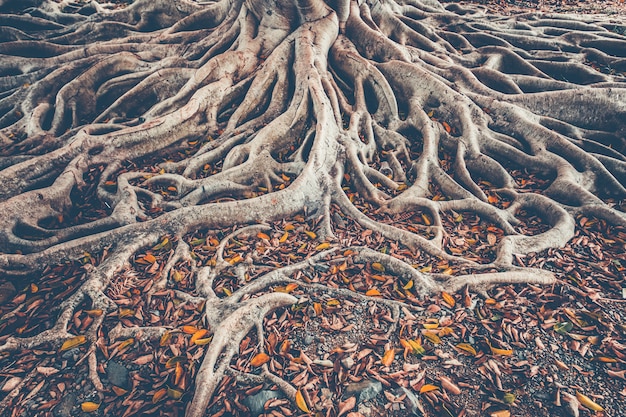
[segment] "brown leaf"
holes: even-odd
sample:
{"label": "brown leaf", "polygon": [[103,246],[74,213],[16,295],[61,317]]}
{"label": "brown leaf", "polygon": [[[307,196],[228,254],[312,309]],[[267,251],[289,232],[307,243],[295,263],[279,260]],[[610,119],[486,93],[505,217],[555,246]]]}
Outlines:
{"label": "brown leaf", "polygon": [[60,349],[60,351],[65,351],[81,345],[85,343],[86,343],[86,338],[84,335],[80,335],[68,339],[63,343]]}
{"label": "brown leaf", "polygon": [[347,399],[339,404],[339,409],[337,417],[339,417],[345,413],[353,409],[356,405],[356,396],[355,398],[354,396]]}

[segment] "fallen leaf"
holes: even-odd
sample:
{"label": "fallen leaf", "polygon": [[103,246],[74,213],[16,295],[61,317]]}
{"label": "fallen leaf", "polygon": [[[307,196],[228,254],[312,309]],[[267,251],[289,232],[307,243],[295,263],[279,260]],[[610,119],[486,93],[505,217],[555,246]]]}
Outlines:
{"label": "fallen leaf", "polygon": [[166,388],[162,388],[157,391],[154,394],[152,398],[152,403],[154,404],[158,402],[164,398],[167,394],[167,390]]}
{"label": "fallen leaf", "polygon": [[318,251],[324,250],[329,248],[331,243],[325,242],[320,244],[314,248]]}
{"label": "fallen leaf", "polygon": [[446,292],[442,292],[442,297],[445,302],[451,307],[454,307],[456,302],[453,296]]}
{"label": "fallen leaf", "polygon": [[298,389],[295,395],[295,402],[299,409],[306,413],[310,413],[310,411],[308,407],[300,389]]}
{"label": "fallen leaf", "polygon": [[474,347],[470,344],[466,343],[460,343],[456,345],[457,348],[469,353],[470,353],[475,356],[477,353],[477,352]]}
{"label": "fallen leaf", "polygon": [[199,329],[201,330],[197,330],[192,336],[190,340],[190,345],[192,344],[196,344],[196,341],[203,338],[204,336],[208,334],[208,330],[206,329]]}
{"label": "fallen leaf", "polygon": [[167,395],[171,398],[175,400],[177,400],[181,398],[184,392],[180,390],[172,388],[168,388],[167,391]]}
{"label": "fallen leaf", "polygon": [[577,391],[576,396],[576,397],[583,406],[593,411],[605,411],[603,410],[605,409],[595,402],[590,398],[584,395]]}
{"label": "fallen leaf", "polygon": [[393,361],[395,357],[395,349],[390,349],[385,352],[381,360],[381,363],[385,366],[390,366]]}
{"label": "fallen leaf", "polygon": [[371,264],[372,269],[373,269],[379,272],[384,272],[385,270],[385,268],[381,263],[375,262]]}
{"label": "fallen leaf", "polygon": [[338,417],[351,410],[356,406],[356,397],[352,396],[339,404],[339,408],[337,416]]}
{"label": "fallen leaf", "polygon": [[263,353],[259,353],[250,361],[250,365],[256,367],[258,367],[266,363],[270,360],[270,358],[267,354]]}
{"label": "fallen leaf", "polygon": [[490,413],[490,417],[510,417],[511,415],[510,411],[506,410],[501,410],[497,411]]}
{"label": "fallen leaf", "polygon": [[426,384],[422,386],[419,391],[420,394],[437,390],[440,388],[432,384]]}
{"label": "fallen leaf", "polygon": [[118,396],[122,396],[126,394],[128,391],[124,389],[117,386],[112,386],[112,389],[114,393]]}
{"label": "fallen leaf", "polygon": [[370,289],[364,294],[367,296],[380,296],[381,294],[379,290],[375,289]]}
{"label": "fallen leaf", "polygon": [[310,231],[307,231],[309,230],[303,232],[311,239],[315,239],[317,236],[314,232]]}
{"label": "fallen leaf", "polygon": [[513,354],[513,350],[511,349],[502,349],[491,347],[492,354],[497,355],[509,356]]}
{"label": "fallen leaf", "polygon": [[81,410],[84,412],[92,412],[96,410],[100,407],[100,404],[92,402],[83,402],[81,405]]}
{"label": "fallen leaf", "polygon": [[68,339],[63,343],[60,349],[60,351],[65,351],[81,345],[85,343],[86,343],[86,338],[84,335],[80,335]]}

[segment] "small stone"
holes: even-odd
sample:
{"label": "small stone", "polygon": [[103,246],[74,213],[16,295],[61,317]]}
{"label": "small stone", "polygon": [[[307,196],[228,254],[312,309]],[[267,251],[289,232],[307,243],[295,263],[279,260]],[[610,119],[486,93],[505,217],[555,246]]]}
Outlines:
{"label": "small stone", "polygon": [[334,366],[333,362],[329,360],[319,360],[319,359],[313,361],[313,364],[324,367],[331,368]]}
{"label": "small stone", "polygon": [[281,398],[283,396],[279,391],[263,390],[256,394],[248,397],[243,400],[243,404],[250,410],[250,416],[255,417],[259,416],[265,412],[264,406],[267,401],[271,399]]}
{"label": "small stone", "polygon": [[0,285],[0,305],[3,305],[11,301],[17,292],[15,287],[12,283],[7,281],[1,284]]}
{"label": "small stone", "polygon": [[352,368],[355,364],[355,362],[353,358],[349,356],[348,357],[344,357],[341,361],[342,366],[346,369],[348,370]]}
{"label": "small stone", "polygon": [[309,334],[307,334],[304,339],[304,343],[305,345],[309,345],[313,343],[315,341],[315,337],[313,335]]}
{"label": "small stone", "polygon": [[129,386],[128,380],[129,372],[127,368],[123,365],[115,361],[110,361],[107,365],[106,369],[107,377],[110,383],[121,388],[127,389]]}
{"label": "small stone", "polygon": [[358,394],[358,403],[362,403],[370,400],[376,397],[382,390],[382,383],[378,381],[366,380],[361,382],[349,384],[346,389],[346,394],[349,395],[354,394]]}

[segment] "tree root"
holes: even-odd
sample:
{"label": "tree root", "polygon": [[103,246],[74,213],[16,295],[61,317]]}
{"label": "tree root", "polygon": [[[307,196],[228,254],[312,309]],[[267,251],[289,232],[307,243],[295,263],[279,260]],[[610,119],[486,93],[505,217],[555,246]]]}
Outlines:
{"label": "tree root", "polygon": [[[263,318],[271,312],[301,302],[295,295],[272,291],[278,285],[296,284],[305,294],[327,294],[380,304],[391,311],[390,339],[402,314],[411,311],[411,300],[398,301],[302,279],[338,262],[377,265],[404,287],[410,281],[418,297],[470,288],[483,292],[495,284],[552,284],[556,276],[545,270],[516,266],[516,256],[562,247],[575,235],[576,216],[596,217],[616,226],[626,226],[622,200],[626,197],[626,82],[624,56],[626,37],[599,15],[570,19],[532,16],[504,17],[432,0],[302,1],[254,2],[223,0],[204,4],[189,0],[142,0],[116,10],[97,2],[83,6],[67,2],[2,3],[14,13],[0,22],[0,179],[0,274],[17,281],[38,275],[48,266],[76,261],[86,253],[104,255],[96,266],[86,265],[80,287],[62,303],[54,326],[31,337],[7,337],[0,353],[58,344],[69,337],[70,320],[81,302],[106,313],[116,307],[105,294],[113,279],[128,268],[135,255],[167,237],[176,245],[151,282],[147,301],[173,287],[176,298],[203,307],[203,318],[213,334],[196,377],[194,396],[187,408],[187,416],[203,416],[224,375],[278,385],[293,400],[296,388],[263,366],[259,374],[239,374],[229,366],[241,340],[253,330],[263,340]],[[319,252],[279,266],[264,266],[252,248],[240,262],[228,262],[224,251],[233,241],[247,235],[267,236],[268,247],[285,243],[269,235],[274,223],[303,214],[316,226]],[[465,227],[463,213],[472,213],[502,232],[490,244],[494,257],[481,261],[452,251],[450,235]],[[403,255],[382,253],[342,235],[348,221],[376,237],[400,247]],[[103,389],[98,373],[98,331],[108,323],[103,313],[87,329],[89,377],[97,389]],[[227,230],[208,260],[185,239],[200,230]],[[161,338],[168,326],[119,327],[112,328],[108,338]],[[463,272],[455,276],[422,272],[413,266],[418,256],[457,265]],[[214,286],[225,276],[236,278],[238,288],[223,298]],[[538,216],[546,228],[530,233],[524,226],[524,212]],[[174,278],[181,267],[187,271],[190,288],[178,287]],[[88,217],[82,202],[94,207]]]}

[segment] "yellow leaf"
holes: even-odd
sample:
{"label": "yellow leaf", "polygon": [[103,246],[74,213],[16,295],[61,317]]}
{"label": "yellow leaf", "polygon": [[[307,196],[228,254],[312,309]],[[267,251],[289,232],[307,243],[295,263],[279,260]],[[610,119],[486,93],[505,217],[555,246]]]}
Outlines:
{"label": "yellow leaf", "polygon": [[304,231],[304,232],[309,238],[314,239],[318,236],[313,232],[311,231]]}
{"label": "yellow leaf", "polygon": [[243,260],[242,256],[239,254],[236,255],[227,261],[232,265],[236,265],[234,264],[238,263]]}
{"label": "yellow leaf", "polygon": [[439,387],[436,386],[431,384],[425,384],[425,385],[421,387],[419,391],[421,393],[419,394],[424,393],[432,391],[439,390]]}
{"label": "yellow leaf", "polygon": [[78,335],[80,336],[73,337],[66,340],[65,341],[62,345],[60,349],[60,351],[65,351],[81,345],[85,343],[86,343],[86,337],[83,335]]}
{"label": "yellow leaf", "polygon": [[100,407],[100,404],[92,402],[83,402],[81,405],[81,410],[84,412],[92,412],[96,410]]}
{"label": "yellow leaf", "polygon": [[395,349],[390,349],[385,352],[381,360],[381,363],[385,366],[390,366],[393,361],[395,357]]}
{"label": "yellow leaf", "polygon": [[490,417],[510,417],[511,415],[510,411],[506,410],[501,410],[497,411],[490,413]]}
{"label": "yellow leaf", "polygon": [[340,301],[336,299],[332,299],[330,300],[329,300],[325,303],[329,306],[338,306],[340,305]]}
{"label": "yellow leaf", "polygon": [[308,407],[300,389],[298,389],[295,395],[295,400],[296,404],[300,410],[306,413],[310,413],[310,411]]}
{"label": "yellow leaf", "polygon": [[446,292],[442,292],[442,297],[443,299],[450,307],[454,307],[456,302],[453,296]]}
{"label": "yellow leaf", "polygon": [[412,340],[407,340],[407,342],[410,346],[411,347],[414,354],[418,355],[422,355],[426,352],[425,351],[424,347],[416,340],[410,339]]}
{"label": "yellow leaf", "polygon": [[98,317],[102,315],[103,314],[103,310],[99,309],[95,309],[91,310],[85,310],[85,313],[90,316],[94,317]]}
{"label": "yellow leaf", "polygon": [[438,344],[441,343],[441,338],[440,340],[439,336],[432,332],[426,332],[424,333],[424,337],[425,337],[434,344]]}
{"label": "yellow leaf", "polygon": [[167,390],[166,388],[162,388],[157,391],[154,394],[152,398],[152,403],[154,404],[158,402],[162,399],[167,395]]}
{"label": "yellow leaf", "polygon": [[370,289],[364,294],[367,296],[380,296],[381,294],[379,290],[375,289]]}
{"label": "yellow leaf", "polygon": [[385,268],[381,263],[375,262],[371,264],[372,269],[373,269],[379,272],[384,272],[385,270]]}
{"label": "yellow leaf", "polygon": [[225,287],[223,288],[222,289],[223,293],[227,296],[228,296],[232,295],[232,291],[229,289]]}
{"label": "yellow leaf", "polygon": [[594,411],[604,411],[604,408],[600,406],[600,405],[596,403],[588,397],[578,392],[577,391],[576,396],[577,398],[582,405],[587,408]]}
{"label": "yellow leaf", "polygon": [[444,327],[439,330],[439,336],[442,337],[450,335],[454,333],[453,329],[449,327]]}
{"label": "yellow leaf", "polygon": [[500,355],[509,356],[513,354],[513,350],[511,349],[502,349],[491,347],[491,350],[494,355]]}
{"label": "yellow leaf", "polygon": [[516,397],[516,395],[512,393],[507,393],[503,395],[503,400],[505,404],[511,404],[515,401]]}
{"label": "yellow leaf", "polygon": [[289,231],[291,231],[295,229],[295,226],[293,224],[289,223],[284,226],[284,230],[288,232]]}
{"label": "yellow leaf", "polygon": [[251,366],[258,367],[266,363],[270,360],[270,358],[267,354],[263,353],[258,353],[250,362]]}
{"label": "yellow leaf", "polygon": [[184,392],[180,390],[171,388],[168,388],[167,391],[167,395],[171,398],[175,400],[177,400],[181,398]]}
{"label": "yellow leaf", "polygon": [[171,369],[176,367],[176,364],[180,363],[187,362],[187,358],[183,356],[175,356],[171,358],[166,362],[165,366],[167,369]]}
{"label": "yellow leaf", "polygon": [[420,272],[426,273],[430,273],[432,270],[432,266],[427,266],[422,268],[421,267]]}
{"label": "yellow leaf", "polygon": [[212,338],[213,337],[207,337],[209,338],[204,338],[195,340],[194,343],[199,346],[202,346],[207,344],[211,342]]}
{"label": "yellow leaf", "polygon": [[407,284],[403,286],[403,289],[407,290],[411,290],[409,289],[413,288],[414,284],[413,280],[410,280]]}
{"label": "yellow leaf", "polygon": [[208,334],[208,330],[206,329],[201,329],[199,330],[198,330],[194,333],[193,334],[190,340],[190,344],[195,344],[197,340],[201,339],[206,335]]}
{"label": "yellow leaf", "polygon": [[432,118],[434,114],[434,110],[431,110],[431,111],[427,113],[427,115],[430,119],[431,116]]}
{"label": "yellow leaf", "polygon": [[182,327],[182,331],[187,334],[192,334],[196,333],[199,329],[197,327],[189,325],[185,325],[183,326]]}
{"label": "yellow leaf", "polygon": [[437,329],[439,326],[439,324],[437,323],[424,323],[423,326],[425,329],[434,330],[432,329]]}
{"label": "yellow leaf", "polygon": [[268,240],[271,238],[268,235],[262,232],[259,232],[257,235],[258,238]]}
{"label": "yellow leaf", "polygon": [[324,250],[329,248],[330,247],[330,243],[326,242],[319,244],[315,249],[318,251]]}
{"label": "yellow leaf", "polygon": [[171,338],[171,333],[169,332],[165,332],[161,337],[159,343],[161,347],[166,346],[170,340]]}
{"label": "yellow leaf", "polygon": [[289,235],[289,234],[290,233],[286,232],[279,238],[279,241],[280,243],[284,243],[287,239]]}
{"label": "yellow leaf", "polygon": [[[169,242],[169,241],[168,237],[165,237],[161,242],[152,248],[154,250],[159,250],[165,247]],[[176,189],[173,190],[176,191]]]}
{"label": "yellow leaf", "polygon": [[477,353],[477,352],[474,347],[470,344],[466,343],[460,343],[456,345],[457,348],[469,353],[470,353],[475,356]]}
{"label": "yellow leaf", "polygon": [[126,348],[134,343],[134,338],[130,338],[120,343],[117,348],[120,351]]}
{"label": "yellow leaf", "polygon": [[173,281],[176,282],[181,282],[184,276],[182,273],[177,270],[173,270],[172,277]]}
{"label": "yellow leaf", "polygon": [[135,311],[131,309],[125,308],[121,308],[119,311],[119,316],[120,318],[131,317],[135,315]]}
{"label": "yellow leaf", "polygon": [[424,214],[421,215],[422,219],[427,226],[430,226],[432,223],[428,215]]}

